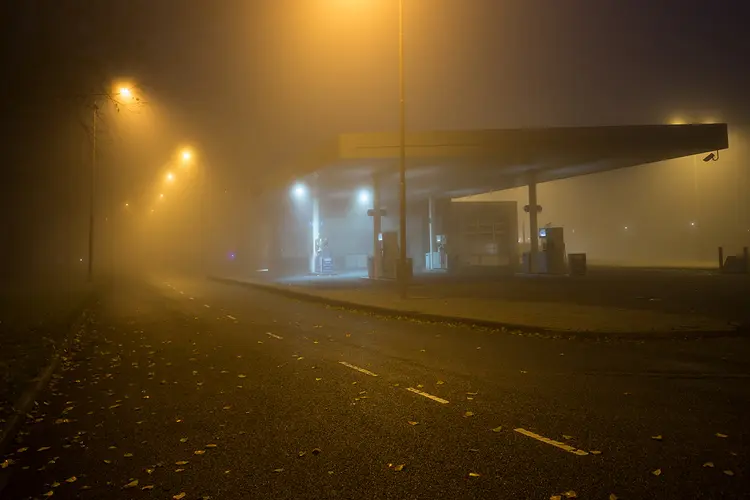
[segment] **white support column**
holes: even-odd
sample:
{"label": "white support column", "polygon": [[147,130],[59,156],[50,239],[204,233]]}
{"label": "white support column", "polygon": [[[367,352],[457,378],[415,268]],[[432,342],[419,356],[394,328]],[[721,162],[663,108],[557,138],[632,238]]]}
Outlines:
{"label": "white support column", "polygon": [[312,256],[310,260],[310,273],[316,273],[316,242],[320,236],[320,230],[319,198],[316,192],[312,197],[312,243],[311,241]]}
{"label": "white support column", "polygon": [[535,272],[538,252],[538,233],[537,188],[536,179],[533,173],[529,175],[528,194],[529,215],[530,223],[530,244],[529,267],[529,272]]}
{"label": "white support column", "polygon": [[434,228],[433,224],[434,216],[434,203],[433,198],[431,195],[428,199],[428,216],[429,238],[429,248],[428,269],[433,271],[434,267],[433,259],[434,247]]}

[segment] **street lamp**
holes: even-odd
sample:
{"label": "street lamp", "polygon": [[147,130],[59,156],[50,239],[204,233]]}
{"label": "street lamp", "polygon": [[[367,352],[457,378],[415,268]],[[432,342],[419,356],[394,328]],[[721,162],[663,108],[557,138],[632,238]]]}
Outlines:
{"label": "street lamp", "polygon": [[125,98],[129,98],[132,96],[132,92],[130,88],[126,87],[121,87],[119,90],[119,94],[120,96]]}
{"label": "street lamp", "polygon": [[186,162],[190,160],[192,156],[191,152],[187,150],[186,150],[182,152],[182,158],[183,162]]}
{"label": "street lamp", "polygon": [[[397,275],[401,298],[406,298],[408,287],[409,275],[406,274],[406,264],[407,260],[406,243],[406,150],[405,141],[406,137],[405,128],[405,88],[404,65],[404,17],[403,0],[399,0],[399,104],[400,126],[400,136],[399,189],[400,193],[399,220],[400,246],[399,267]],[[378,211],[380,207],[374,207]]]}
{"label": "street lamp", "polygon": [[174,180],[174,174],[171,172],[169,172],[166,174],[166,178],[167,182],[173,182]]}

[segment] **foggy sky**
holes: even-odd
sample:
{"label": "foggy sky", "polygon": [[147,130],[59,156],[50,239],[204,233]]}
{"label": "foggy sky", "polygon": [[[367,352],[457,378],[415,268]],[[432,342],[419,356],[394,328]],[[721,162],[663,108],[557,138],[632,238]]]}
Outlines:
{"label": "foggy sky", "polygon": [[[84,102],[64,98],[97,90],[120,76],[132,77],[148,95],[152,132],[145,138],[129,131],[126,119],[110,120],[110,144],[102,148],[102,163],[116,178],[109,195],[120,200],[147,189],[178,142],[190,141],[212,167],[218,187],[231,187],[239,203],[294,167],[294,159],[324,139],[340,132],[394,130],[397,125],[397,0],[136,0],[120,2],[30,0],[2,3],[4,79],[1,83],[4,153],[1,239],[6,253],[23,234],[43,249],[65,238],[85,246],[87,171],[88,157]],[[745,24],[750,8],[740,0],[717,2],[690,0],[405,0],[407,126],[411,129],[438,129],[662,123],[677,113],[688,121],[714,120],[741,123],[747,121],[750,80],[746,64],[750,46]]]}

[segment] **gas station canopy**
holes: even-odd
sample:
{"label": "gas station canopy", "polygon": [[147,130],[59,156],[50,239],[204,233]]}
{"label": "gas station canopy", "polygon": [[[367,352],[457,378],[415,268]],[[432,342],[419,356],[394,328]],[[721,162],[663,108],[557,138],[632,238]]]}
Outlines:
{"label": "gas station canopy", "polygon": [[[410,200],[417,201],[433,195],[452,198],[527,185],[532,174],[539,183],[726,149],[728,145],[727,124],[692,124],[688,125],[656,125],[443,131],[408,133],[406,137],[407,193]],[[372,185],[374,174],[383,188],[382,195],[386,201],[395,195],[395,190],[387,188],[398,182],[399,137],[396,132],[375,134],[343,134],[304,159],[297,170],[301,180],[314,178],[319,194],[327,198],[350,197],[353,190]]]}

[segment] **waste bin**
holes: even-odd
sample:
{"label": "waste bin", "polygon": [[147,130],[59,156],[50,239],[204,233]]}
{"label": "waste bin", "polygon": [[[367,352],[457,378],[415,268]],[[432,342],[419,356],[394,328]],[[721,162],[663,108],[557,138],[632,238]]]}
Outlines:
{"label": "waste bin", "polygon": [[572,253],[568,255],[568,262],[570,276],[571,275],[581,276],[586,274],[587,270],[586,253]]}

